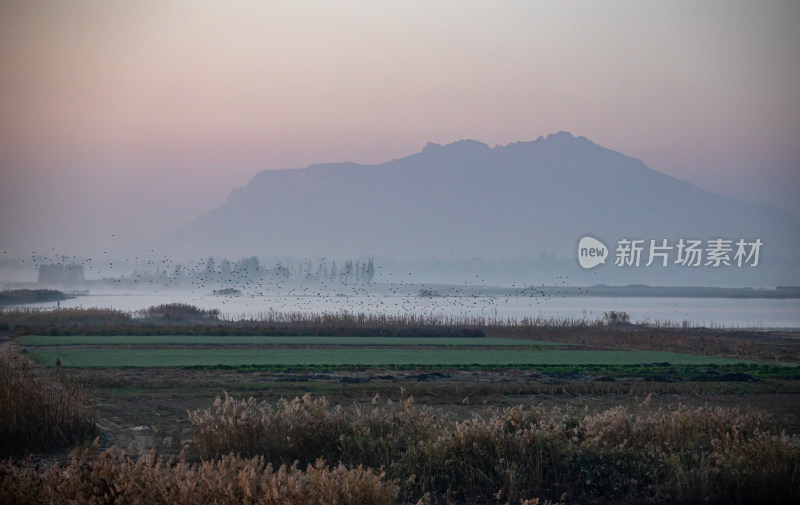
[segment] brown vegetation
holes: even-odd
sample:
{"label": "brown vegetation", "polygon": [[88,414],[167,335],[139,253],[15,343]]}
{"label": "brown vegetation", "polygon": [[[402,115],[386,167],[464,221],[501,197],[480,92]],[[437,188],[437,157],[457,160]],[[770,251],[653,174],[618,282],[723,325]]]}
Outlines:
{"label": "brown vegetation", "polygon": [[130,313],[114,309],[84,308],[63,308],[51,310],[24,308],[4,309],[0,308],[0,328],[20,334],[37,333],[38,331],[51,332],[58,328],[111,327],[129,325],[133,319]]}
{"label": "brown vegetation", "polygon": [[199,450],[207,459],[231,451],[252,455],[259,454],[275,464],[298,460],[303,464],[320,455],[349,465],[364,464],[385,469],[389,478],[397,479],[402,498],[413,499],[426,494],[440,501],[489,502],[499,495],[514,502],[535,496],[558,500],[562,495],[583,501],[605,499],[678,503],[714,502],[718,503],[793,502],[800,500],[800,437],[775,432],[766,414],[717,408],[634,411],[620,407],[594,414],[576,411],[519,406],[458,422],[426,408],[414,408],[410,399],[397,406],[352,407],[329,406],[325,398],[282,400],[275,404],[224,397],[213,408],[190,413]]}
{"label": "brown vegetation", "polygon": [[7,455],[29,450],[38,450],[62,446],[94,432],[94,407],[83,387],[61,376],[59,370],[49,371],[32,364],[23,356],[3,352],[0,356],[0,455]]}
{"label": "brown vegetation", "polygon": [[201,309],[189,304],[181,303],[169,303],[150,307],[141,311],[136,312],[135,316],[148,322],[170,322],[183,323],[206,320],[217,321],[220,311],[217,309],[209,310]]}
{"label": "brown vegetation", "polygon": [[[706,382],[589,381],[585,378],[536,382],[527,371],[517,381],[471,380],[445,382],[407,381],[409,390],[438,405],[459,403],[458,413],[417,406],[411,399],[392,403],[376,395],[371,406],[360,389],[352,385],[335,390],[340,402],[359,397],[363,404],[332,405],[324,396],[274,400],[280,395],[302,393],[312,384],[268,382],[268,373],[236,376],[242,395],[256,387],[275,401],[238,400],[226,395],[209,408],[188,412],[194,432],[189,451],[169,460],[151,453],[134,457],[113,448],[102,452],[96,447],[72,455],[68,462],[35,463],[32,459],[0,464],[0,503],[378,503],[535,503],[536,497],[580,503],[800,503],[800,435],[782,433],[765,413],[717,407],[660,408],[646,403],[593,410],[564,407],[559,396],[556,409],[518,404],[520,394],[590,395],[668,393],[706,388]],[[418,316],[270,313],[251,321],[223,321],[190,306],[160,306],[135,314],[103,309],[0,310],[0,325],[19,334],[118,333],[332,335],[479,335],[562,342],[612,348],[647,349],[800,361],[798,334],[680,327],[671,324],[633,325],[620,321],[553,320],[491,321]],[[24,355],[0,355],[0,451],[19,454],[30,450],[46,450],[85,438],[94,429],[94,410],[85,391],[67,378],[110,372],[46,370],[31,363]],[[228,370],[224,384],[205,385],[198,375],[218,372],[181,370],[188,381],[175,387],[182,394],[205,387],[206,399],[191,404],[191,409],[208,403],[233,375]],[[794,377],[745,385],[790,398]],[[137,402],[151,393],[138,377],[129,384],[114,370],[112,390],[121,384],[149,392],[128,399]],[[396,394],[394,376],[368,385],[383,394]],[[466,406],[469,402],[498,405],[497,397],[503,395],[506,409]],[[340,376],[331,376],[315,390],[338,387]],[[160,371],[152,379],[163,387],[164,377]],[[738,393],[744,385],[723,385]],[[187,425],[177,406],[174,414]],[[181,323],[190,317],[202,322]]]}
{"label": "brown vegetation", "polygon": [[182,457],[177,461],[169,461],[156,457],[154,452],[134,458],[111,448],[94,457],[87,450],[65,465],[54,463],[39,469],[29,465],[0,465],[0,502],[50,505],[65,503],[107,504],[116,503],[149,505],[206,504],[325,505],[329,504],[384,505],[394,504],[395,484],[385,480],[374,471],[360,467],[349,469],[341,465],[331,467],[320,460],[303,471],[294,466],[282,465],[276,470],[261,457],[246,459],[231,455],[190,465]]}

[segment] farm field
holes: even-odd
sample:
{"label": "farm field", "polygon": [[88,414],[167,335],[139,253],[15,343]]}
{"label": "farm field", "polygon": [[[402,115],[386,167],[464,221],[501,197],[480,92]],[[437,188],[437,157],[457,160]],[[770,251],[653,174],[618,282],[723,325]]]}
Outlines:
{"label": "farm field", "polygon": [[29,347],[29,354],[45,366],[54,366],[57,360],[64,367],[211,367],[215,366],[236,367],[245,366],[266,367],[339,366],[345,365],[379,367],[454,366],[610,365],[633,365],[655,363],[668,363],[672,365],[731,365],[742,361],[727,358],[661,351],[598,349],[562,344],[498,338],[403,338],[381,337],[287,337],[123,336],[68,336],[62,337],[24,336],[18,342]]}

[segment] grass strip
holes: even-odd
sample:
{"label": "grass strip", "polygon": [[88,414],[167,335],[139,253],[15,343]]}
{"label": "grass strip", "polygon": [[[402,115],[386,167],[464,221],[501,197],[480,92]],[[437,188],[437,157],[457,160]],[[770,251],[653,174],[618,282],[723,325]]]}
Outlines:
{"label": "grass strip", "polygon": [[366,365],[373,366],[408,365],[482,365],[505,366],[542,364],[547,365],[627,365],[647,363],[669,363],[675,365],[710,364],[731,364],[743,361],[717,357],[656,351],[590,350],[515,350],[493,349],[482,350],[464,349],[409,350],[399,349],[327,349],[323,351],[311,348],[285,349],[257,349],[249,350],[237,349],[215,350],[199,349],[68,349],[32,348],[29,354],[46,366],[53,366],[58,358],[64,367],[158,367],[269,365]]}

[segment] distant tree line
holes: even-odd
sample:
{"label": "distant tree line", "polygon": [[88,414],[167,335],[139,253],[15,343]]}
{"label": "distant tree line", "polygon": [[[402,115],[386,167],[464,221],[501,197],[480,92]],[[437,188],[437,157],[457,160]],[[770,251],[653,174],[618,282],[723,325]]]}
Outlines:
{"label": "distant tree line", "polygon": [[38,277],[39,284],[61,284],[66,285],[80,283],[85,280],[83,265],[78,264],[43,264],[39,266],[37,271]]}
{"label": "distant tree line", "polygon": [[370,284],[374,282],[376,270],[373,259],[349,259],[339,263],[335,260],[283,260],[270,267],[264,266],[257,257],[252,256],[233,261],[225,257],[210,257],[192,266],[177,264],[169,270],[161,269],[141,271],[135,270],[126,278],[114,282],[123,282],[129,285],[161,284],[178,286],[193,283],[235,283],[253,280],[273,279],[284,281],[355,284]]}
{"label": "distant tree line", "polygon": [[350,260],[346,260],[342,266],[338,266],[335,260],[329,265],[324,261],[320,262],[316,267],[308,260],[293,268],[292,275],[298,278],[317,280],[328,280],[336,282],[349,283],[357,283],[368,284],[374,282],[375,270],[373,259],[366,260],[368,261]]}
{"label": "distant tree line", "polygon": [[[261,265],[259,259],[254,256],[243,258],[233,263],[227,258],[219,259],[211,256],[206,261],[205,266],[202,270],[205,277],[209,280],[226,280],[246,278],[254,278],[277,277],[302,281],[325,281],[345,283],[370,284],[374,282],[375,272],[374,259],[362,260],[349,259],[338,265],[335,259],[329,264],[327,260],[322,260],[316,263],[310,260],[288,261],[278,263],[273,267],[265,267]],[[176,275],[180,275],[180,265],[176,269]]]}

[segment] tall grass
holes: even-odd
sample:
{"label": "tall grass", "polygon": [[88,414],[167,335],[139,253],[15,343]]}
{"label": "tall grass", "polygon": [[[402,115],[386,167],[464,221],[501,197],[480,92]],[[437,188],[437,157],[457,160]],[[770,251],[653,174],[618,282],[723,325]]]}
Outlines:
{"label": "tall grass", "polygon": [[95,417],[94,406],[83,387],[62,377],[59,370],[49,371],[31,364],[26,357],[4,352],[0,357],[0,455],[4,456],[30,450],[40,450],[64,445],[93,433],[95,428]]}
{"label": "tall grass", "polygon": [[67,327],[106,327],[123,326],[131,324],[133,320],[132,314],[121,310],[102,308],[65,308],[53,309],[27,308],[6,308],[0,307],[0,329],[7,331],[13,331],[18,334],[42,332],[57,334],[57,329]]}
{"label": "tall grass", "polygon": [[192,305],[184,303],[167,303],[141,310],[133,313],[136,318],[153,321],[169,322],[173,323],[194,322],[203,322],[203,320],[217,320],[220,312],[218,309],[209,310],[201,309]]}
{"label": "tall grass", "polygon": [[253,400],[237,400],[227,395],[223,398],[217,398],[212,408],[189,412],[189,418],[195,429],[194,439],[203,457],[214,457],[231,451],[247,456],[262,455],[275,465],[297,461],[307,464],[320,457],[330,461],[341,461],[350,465],[362,464],[373,467],[387,467],[395,463],[409,445],[428,436],[432,427],[439,421],[429,409],[412,409],[412,398],[402,402],[395,408],[362,408],[358,406],[346,410],[342,405],[330,406],[325,397],[313,398],[308,394],[290,401],[283,399],[274,404]]}
{"label": "tall grass", "polygon": [[342,465],[330,466],[320,460],[302,470],[294,466],[282,465],[276,469],[261,457],[245,458],[229,455],[214,460],[190,464],[182,458],[175,462],[156,457],[153,452],[135,458],[109,448],[97,456],[92,456],[87,452],[75,457],[67,464],[52,463],[40,470],[30,465],[0,465],[0,503],[56,505],[66,503],[152,505],[196,504],[239,505],[259,504],[270,505],[326,505],[330,504],[387,505],[394,503],[397,485],[384,479],[377,472],[361,467],[349,469]]}
{"label": "tall grass", "polygon": [[297,460],[306,465],[320,456],[352,466],[360,464],[384,469],[388,477],[397,480],[401,496],[409,500],[428,494],[434,501],[493,502],[499,495],[514,502],[539,496],[558,501],[563,495],[585,501],[629,499],[662,503],[751,503],[755,502],[794,503],[800,501],[800,437],[777,432],[765,414],[717,408],[653,410],[641,405],[635,409],[616,408],[594,414],[571,410],[546,410],[533,406],[518,406],[457,422],[430,409],[413,407],[411,399],[389,406],[377,399],[374,406],[330,406],[324,398],[305,398],[269,403],[223,397],[212,408],[189,413],[198,449],[204,457],[213,458],[231,451],[262,456],[275,464]]}

